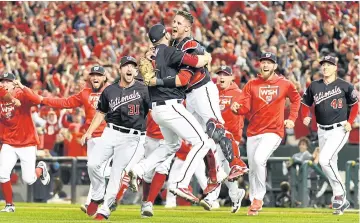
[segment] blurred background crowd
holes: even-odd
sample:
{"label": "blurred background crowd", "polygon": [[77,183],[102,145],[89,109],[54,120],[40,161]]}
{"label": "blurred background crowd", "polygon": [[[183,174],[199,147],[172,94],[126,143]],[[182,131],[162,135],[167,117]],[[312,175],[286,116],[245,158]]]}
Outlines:
{"label": "blurred background crowd", "polygon": [[[11,72],[17,75],[21,82],[43,96],[64,97],[77,93],[85,86],[91,65],[100,64],[107,69],[109,83],[118,80],[119,59],[126,54],[137,58],[142,57],[149,47],[147,32],[150,26],[160,22],[171,28],[174,10],[185,10],[191,12],[195,19],[193,30],[193,37],[203,44],[213,57],[213,71],[223,65],[231,66],[235,75],[235,82],[241,87],[258,73],[259,65],[258,58],[262,52],[271,51],[277,55],[279,63],[278,73],[285,76],[294,83],[301,94],[312,81],[321,78],[319,59],[324,55],[332,55],[338,57],[338,76],[354,84],[359,91],[359,2],[220,2],[199,2],[15,2],[0,2],[0,72]],[[82,133],[81,128],[84,118],[84,112],[82,108],[58,111],[43,107],[36,107],[33,114],[42,140],[38,156],[86,156],[86,149],[79,144]],[[298,120],[295,130],[287,132],[284,144],[297,145],[299,137],[308,136],[312,141],[316,141],[316,121],[312,121],[312,126],[308,129]],[[360,115],[353,127],[349,143],[359,144],[359,130]]]}

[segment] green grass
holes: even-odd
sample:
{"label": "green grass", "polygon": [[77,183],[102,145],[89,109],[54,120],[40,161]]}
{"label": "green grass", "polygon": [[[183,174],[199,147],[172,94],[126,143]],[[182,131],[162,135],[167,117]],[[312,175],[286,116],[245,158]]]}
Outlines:
{"label": "green grass", "polygon": [[[140,218],[140,206],[135,205],[131,206],[118,206],[117,210],[113,212],[108,222],[136,222],[149,223],[153,222],[170,223],[195,223],[199,222],[212,223],[218,223],[222,222],[227,223],[237,223],[241,222],[245,223],[252,222],[266,223],[279,222],[295,223],[302,222],[306,223],[317,222],[322,222],[326,223],[335,222],[359,222],[359,211],[349,211],[341,216],[333,216],[331,209],[304,209],[294,208],[290,209],[274,208],[264,208],[258,216],[246,216],[246,207],[241,208],[237,214],[230,214],[229,207],[225,207],[209,212],[204,210],[200,207],[179,207],[175,209],[166,209],[161,206],[155,206],[154,211],[154,217],[145,219]],[[47,222],[51,223],[58,222],[95,222],[84,214],[80,210],[79,205],[53,204],[38,204],[16,203],[16,213],[0,213],[0,222],[19,222],[23,223],[34,222]]]}

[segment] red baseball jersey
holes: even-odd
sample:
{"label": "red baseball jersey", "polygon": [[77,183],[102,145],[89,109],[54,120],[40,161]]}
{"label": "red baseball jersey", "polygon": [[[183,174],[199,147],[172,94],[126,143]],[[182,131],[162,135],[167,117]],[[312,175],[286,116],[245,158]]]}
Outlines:
{"label": "red baseball jersey", "polygon": [[146,129],[146,135],[149,137],[156,139],[163,139],[163,136],[160,129],[158,125],[153,119],[151,113],[151,111],[150,110],[147,116]]}
{"label": "red baseball jersey", "polygon": [[249,120],[249,125],[247,129],[247,136],[253,136],[266,133],[275,133],[282,137],[284,136],[284,119],[285,101],[287,97],[289,98],[291,103],[290,110],[289,119],[295,122],[297,118],[300,105],[300,100],[301,98],[294,85],[288,80],[283,77],[276,75],[270,80],[263,80],[259,74],[258,78],[251,80],[245,85],[241,97],[237,101],[238,103],[244,105],[238,110],[238,114],[245,114],[247,119]]}
{"label": "red baseball jersey", "polygon": [[15,89],[12,93],[13,97],[17,98],[21,103],[21,107],[15,107],[13,104],[5,102],[1,100],[0,103],[0,120],[2,129],[0,139],[3,143],[15,147],[20,147],[35,146],[39,145],[39,138],[34,124],[31,115],[31,106],[35,105],[40,104],[41,100],[39,96],[34,93],[28,88],[24,87],[24,89]]}
{"label": "red baseball jersey", "polygon": [[[95,115],[98,101],[102,92],[107,85],[105,85],[99,92],[95,92],[90,88],[86,88],[78,93],[67,98],[44,98],[42,103],[51,107],[60,108],[74,108],[84,106],[86,119],[82,129],[88,129]],[[92,137],[100,137],[103,131],[106,126],[106,122],[104,120],[100,126],[96,129],[92,135]]]}
{"label": "red baseball jersey", "polygon": [[234,83],[233,83],[226,89],[221,89],[219,85],[217,85],[219,90],[220,106],[221,113],[225,123],[224,125],[226,130],[233,134],[235,140],[239,142],[241,141],[243,128],[244,124],[244,116],[242,115],[237,115],[232,112],[230,107],[231,107],[232,102],[238,98],[241,93],[241,91],[238,86]]}
{"label": "red baseball jersey", "polygon": [[44,143],[43,148],[45,149],[52,150],[55,144],[57,134],[60,132],[60,127],[58,123],[56,122],[55,124],[51,124],[47,122],[45,126],[44,141]]}

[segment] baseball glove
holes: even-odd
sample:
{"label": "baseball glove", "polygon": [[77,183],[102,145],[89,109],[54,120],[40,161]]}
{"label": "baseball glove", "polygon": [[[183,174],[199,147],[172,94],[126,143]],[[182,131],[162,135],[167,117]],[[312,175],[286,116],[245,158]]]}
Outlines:
{"label": "baseball glove", "polygon": [[139,67],[139,71],[143,78],[144,83],[147,85],[148,85],[150,81],[154,76],[155,78],[155,74],[152,63],[147,59],[142,57],[141,59],[140,57]]}

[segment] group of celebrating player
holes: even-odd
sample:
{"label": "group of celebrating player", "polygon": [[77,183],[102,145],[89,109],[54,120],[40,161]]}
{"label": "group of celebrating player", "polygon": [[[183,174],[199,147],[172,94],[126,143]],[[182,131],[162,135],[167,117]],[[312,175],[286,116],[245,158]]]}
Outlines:
{"label": "group of celebrating player", "polygon": [[[198,42],[191,37],[192,15],[183,11],[178,11],[173,19],[171,35],[161,23],[150,28],[148,36],[155,48],[145,56],[153,62],[155,76],[150,79],[140,78],[136,69],[138,62],[131,55],[121,58],[120,67],[121,80],[117,83],[107,85],[105,68],[98,66],[91,67],[89,82],[91,86],[68,98],[44,98],[35,94],[16,80],[14,74],[6,73],[1,76],[0,100],[0,139],[3,144],[0,154],[0,180],[6,203],[3,212],[15,212],[9,175],[18,158],[20,158],[24,181],[31,185],[39,177],[44,184],[49,184],[50,177],[44,162],[40,162],[35,169],[35,152],[38,139],[31,117],[30,107],[39,104],[60,108],[71,108],[84,106],[86,115],[85,127],[86,131],[80,142],[87,145],[88,163],[88,171],[91,182],[88,198],[82,210],[97,220],[107,219],[127,188],[137,191],[141,179],[143,188],[143,202],[140,213],[144,217],[153,217],[153,204],[168,175],[168,190],[172,193],[202,206],[209,211],[219,195],[221,183],[225,183],[229,190],[229,195],[232,201],[231,213],[237,213],[246,191],[238,188],[237,179],[245,173],[249,173],[251,204],[246,215],[257,215],[262,208],[266,189],[266,164],[268,159],[280,144],[284,135],[284,128],[293,128],[299,112],[301,97],[291,82],[276,73],[277,59],[273,53],[263,53],[260,58],[260,74],[254,79],[249,81],[241,91],[235,83],[231,68],[223,65],[217,72],[218,78],[217,86],[212,82],[208,68],[212,58]],[[345,191],[337,170],[337,154],[345,143],[358,110],[357,95],[352,85],[336,77],[336,59],[327,55],[321,62],[324,79],[312,83],[303,96],[301,113],[307,126],[310,121],[308,107],[315,103],[315,116],[328,118],[318,119],[320,143],[320,163],[328,177],[334,192],[333,206],[335,210],[334,214],[342,214],[349,205],[345,196]],[[238,146],[241,139],[244,117],[250,121],[247,131],[247,154],[249,169],[241,159]],[[201,200],[191,193],[188,186],[194,173],[206,197]],[[284,115],[286,97],[290,99],[290,116],[285,120]],[[176,207],[176,201],[170,193],[166,202],[168,207]],[[342,135],[341,142],[337,142],[333,134]],[[332,100],[337,100],[337,107],[333,106]],[[347,118],[348,108],[351,114]],[[107,185],[105,178],[109,178]],[[330,108],[332,113],[328,116]]]}

